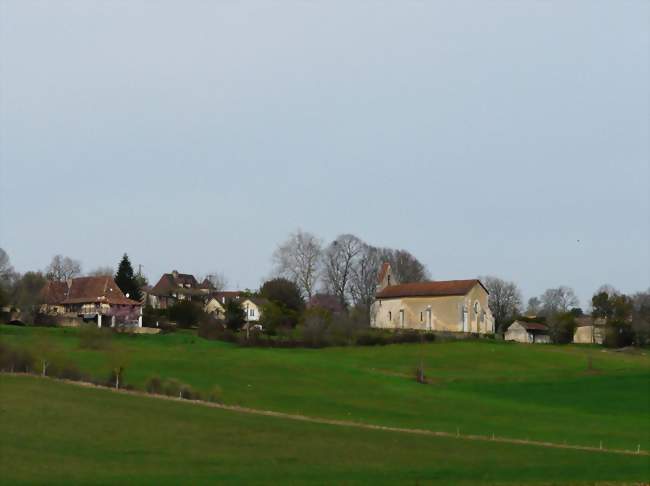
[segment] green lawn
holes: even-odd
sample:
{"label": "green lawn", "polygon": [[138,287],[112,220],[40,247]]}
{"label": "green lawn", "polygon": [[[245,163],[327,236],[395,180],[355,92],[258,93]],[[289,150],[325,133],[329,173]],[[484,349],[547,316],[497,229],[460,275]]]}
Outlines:
{"label": "green lawn", "polygon": [[201,483],[354,484],[551,484],[638,483],[650,477],[650,461],[648,457],[439,438],[300,422],[285,419],[242,414],[193,404],[118,394],[108,389],[92,389],[36,377],[0,375],[0,483],[13,484],[24,482],[46,484],[99,483],[197,484]]}
{"label": "green lawn", "polygon": [[[477,341],[320,349],[263,349],[241,348],[225,343],[203,340],[188,332],[157,336],[116,336],[111,351],[93,351],[79,348],[79,330],[0,326],[0,339],[10,343],[34,343],[46,337],[84,370],[96,376],[106,376],[111,353],[126,355],[126,381],[141,389],[152,375],[178,379],[206,392],[216,384],[222,387],[225,403],[319,417],[345,419],[376,424],[455,432],[459,427],[462,433],[491,435],[594,446],[603,441],[605,447],[650,450],[650,358],[647,352],[632,354],[605,351],[595,347],[539,345],[535,346],[489,341]],[[430,385],[420,385],[414,381],[414,370],[421,358],[424,362]],[[589,370],[587,364],[590,353],[594,369]]]}

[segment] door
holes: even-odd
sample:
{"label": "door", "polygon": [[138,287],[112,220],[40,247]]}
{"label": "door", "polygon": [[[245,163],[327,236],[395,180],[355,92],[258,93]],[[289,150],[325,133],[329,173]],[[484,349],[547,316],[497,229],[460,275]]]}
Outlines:
{"label": "door", "polygon": [[468,327],[469,327],[468,313],[466,309],[464,309],[463,312],[463,332],[467,332],[469,331]]}
{"label": "door", "polygon": [[404,318],[404,311],[402,308],[399,312],[400,328],[404,328],[404,323],[405,325]]}
{"label": "door", "polygon": [[430,308],[428,309],[427,310],[427,330],[432,330],[432,312]]}

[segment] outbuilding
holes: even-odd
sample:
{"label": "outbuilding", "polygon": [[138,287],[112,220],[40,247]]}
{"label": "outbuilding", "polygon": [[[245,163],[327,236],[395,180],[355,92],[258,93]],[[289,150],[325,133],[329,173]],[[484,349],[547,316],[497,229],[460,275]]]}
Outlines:
{"label": "outbuilding", "polygon": [[504,339],[507,341],[513,341],[525,343],[551,343],[548,326],[541,323],[534,322],[514,321],[508,328],[505,333]]}

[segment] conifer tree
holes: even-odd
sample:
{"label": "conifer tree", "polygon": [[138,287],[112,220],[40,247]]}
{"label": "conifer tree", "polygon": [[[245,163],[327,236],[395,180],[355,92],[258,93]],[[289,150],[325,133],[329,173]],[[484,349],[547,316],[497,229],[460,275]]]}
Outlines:
{"label": "conifer tree", "polygon": [[129,298],[137,301],[141,301],[142,295],[138,283],[137,278],[134,274],[133,269],[127,254],[125,253],[119,265],[118,270],[115,276],[115,282],[125,295],[128,295]]}

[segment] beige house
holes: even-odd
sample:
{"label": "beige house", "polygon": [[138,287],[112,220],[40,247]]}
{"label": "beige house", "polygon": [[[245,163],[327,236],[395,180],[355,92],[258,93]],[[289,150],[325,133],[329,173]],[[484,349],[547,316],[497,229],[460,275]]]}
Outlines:
{"label": "beige house", "polygon": [[486,334],[494,332],[494,319],[488,305],[488,291],[478,279],[408,283],[400,284],[393,275],[389,264],[384,263],[379,273],[376,297],[371,309],[371,327],[389,329],[414,329],[432,331],[466,332]]}
{"label": "beige house", "polygon": [[234,300],[241,301],[243,295],[238,291],[217,291],[209,294],[205,300],[204,310],[206,313],[213,314],[218,318],[222,318],[225,314],[225,305],[230,300]]}
{"label": "beige house", "polygon": [[519,321],[514,321],[508,328],[505,333],[504,338],[507,341],[514,341],[524,343],[551,343],[548,327],[545,325],[540,323]]}

